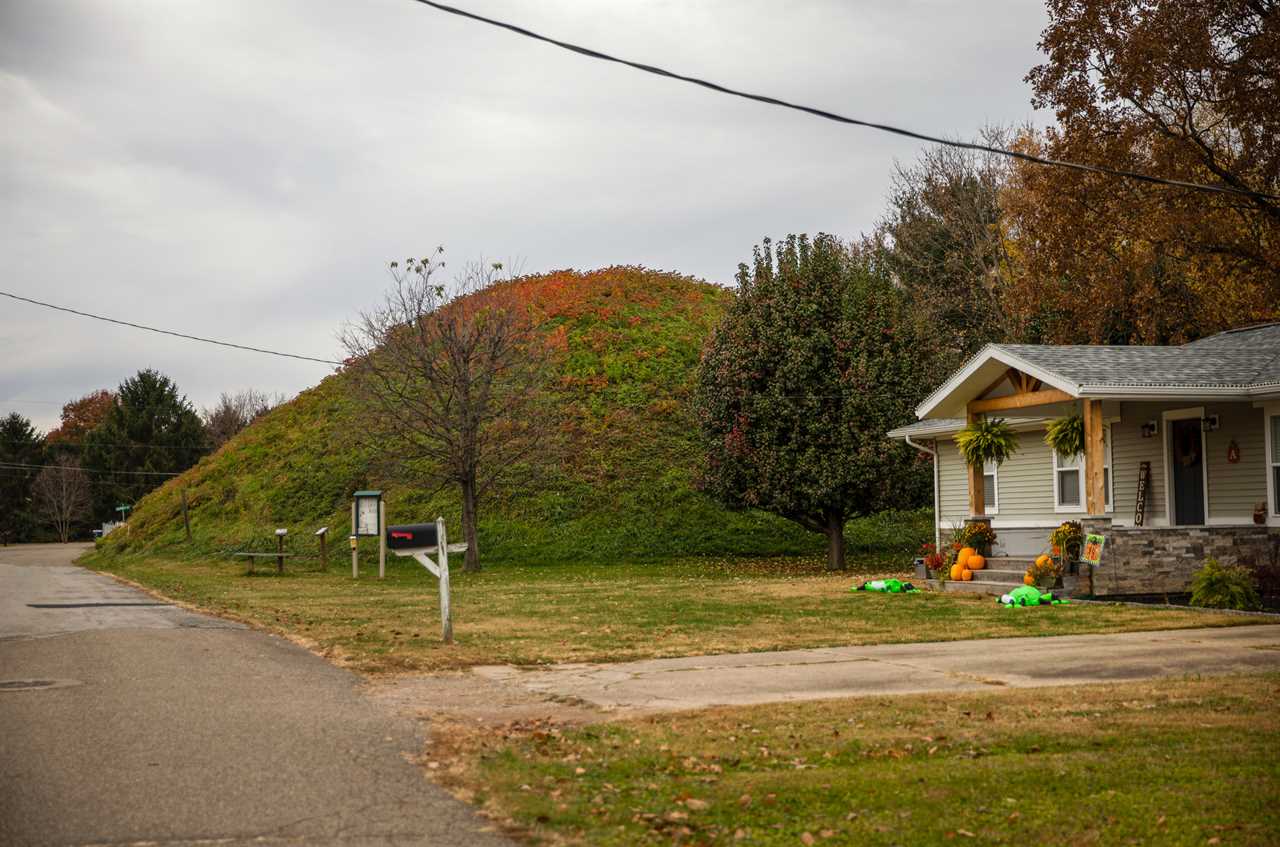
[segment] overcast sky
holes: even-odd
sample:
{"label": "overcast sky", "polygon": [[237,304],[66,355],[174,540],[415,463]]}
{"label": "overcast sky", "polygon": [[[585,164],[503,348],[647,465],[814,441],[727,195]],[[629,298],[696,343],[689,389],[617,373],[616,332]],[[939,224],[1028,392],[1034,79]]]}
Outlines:
{"label": "overcast sky", "polygon": [[[526,272],[638,263],[727,283],[759,238],[803,231],[857,236],[881,215],[893,160],[911,161],[920,144],[727,97],[581,57],[404,0],[0,0],[0,290],[142,323],[323,358],[341,358],[336,331],[386,287],[385,263],[442,245],[455,265],[480,256],[519,261]],[[1036,0],[842,0],[779,3],[774,0],[455,0],[461,6],[633,59],[866,118],[940,134],[970,137],[984,124],[1038,121],[1022,76],[1039,60],[1035,45],[1046,16]],[[292,394],[324,378],[327,367],[172,339],[0,299],[0,415],[16,408],[45,429],[56,424],[61,403],[154,366],[172,377],[196,406],[211,405],[221,391],[249,388]]]}

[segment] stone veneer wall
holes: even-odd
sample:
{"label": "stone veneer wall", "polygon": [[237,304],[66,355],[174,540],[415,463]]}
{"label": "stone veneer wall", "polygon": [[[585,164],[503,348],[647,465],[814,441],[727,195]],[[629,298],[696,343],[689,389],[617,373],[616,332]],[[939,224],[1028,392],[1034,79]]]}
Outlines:
{"label": "stone veneer wall", "polygon": [[1225,564],[1242,564],[1254,570],[1262,590],[1272,592],[1280,589],[1280,531],[1256,525],[1134,528],[1112,528],[1110,518],[1090,518],[1082,521],[1084,531],[1102,534],[1107,538],[1101,565],[1093,569],[1091,591],[1095,596],[1176,593],[1187,593],[1193,575],[1210,556]]}

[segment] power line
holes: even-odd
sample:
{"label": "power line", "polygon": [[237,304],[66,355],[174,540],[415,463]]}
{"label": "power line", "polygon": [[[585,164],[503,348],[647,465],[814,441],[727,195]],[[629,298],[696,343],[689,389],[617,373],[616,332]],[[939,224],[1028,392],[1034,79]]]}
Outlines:
{"label": "power line", "polygon": [[1,296],[51,309],[115,324],[205,343],[242,350],[301,360],[340,366],[342,362],[283,352],[191,335],[116,319],[81,311],[36,300],[0,290]]}
{"label": "power line", "polygon": [[164,472],[117,470],[84,468],[75,466],[32,464],[0,461],[0,468],[12,470],[39,470],[44,469],[67,470],[76,470],[88,473],[119,474],[128,475],[173,477],[179,476],[181,472]]}
{"label": "power line", "polygon": [[1217,186],[1164,178],[1138,172],[1048,158],[973,142],[966,142],[929,135],[886,124],[857,119],[822,109],[736,89],[707,80],[671,71],[660,67],[621,58],[590,48],[540,34],[517,25],[430,0],[412,0],[418,3],[443,12],[496,27],[591,58],[627,66],[643,72],[695,85],[715,92],[797,111],[840,123],[864,127],[932,143],[1006,156],[1036,164],[1120,177],[1149,183],[1265,200],[1280,200],[1280,195],[1224,186]]}

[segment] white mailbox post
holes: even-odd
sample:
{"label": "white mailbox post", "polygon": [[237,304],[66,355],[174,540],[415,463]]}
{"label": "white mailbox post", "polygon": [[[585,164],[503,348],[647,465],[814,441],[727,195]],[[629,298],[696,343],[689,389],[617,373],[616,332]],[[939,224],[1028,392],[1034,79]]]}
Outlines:
{"label": "white mailbox post", "polygon": [[453,633],[451,616],[448,554],[452,552],[466,552],[467,544],[448,544],[444,518],[438,517],[434,524],[419,524],[397,525],[387,527],[384,539],[387,547],[398,556],[409,556],[438,578],[442,626],[442,638],[445,643],[453,643]]}

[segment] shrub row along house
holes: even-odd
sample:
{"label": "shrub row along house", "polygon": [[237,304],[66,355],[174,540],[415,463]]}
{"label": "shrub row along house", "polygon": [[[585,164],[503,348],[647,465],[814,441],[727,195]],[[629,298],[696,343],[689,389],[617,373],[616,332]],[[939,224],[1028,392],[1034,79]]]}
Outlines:
{"label": "shrub row along house", "polygon": [[[1185,592],[1194,572],[1208,556],[1254,568],[1265,587],[1274,591],[1280,542],[1280,323],[1232,330],[1180,346],[1073,346],[989,344],[916,407],[918,422],[888,433],[934,454],[935,514],[944,541],[951,527],[978,520],[997,530],[996,556],[1031,557],[1046,551],[1049,532],[1065,520],[1080,520],[1085,532],[1106,536],[1101,564],[1082,570],[1077,591],[1101,596]],[[956,448],[955,436],[982,416],[1002,416],[1015,431],[1018,450],[1002,463],[970,468]],[[1084,418],[1083,452],[1064,458],[1045,443],[1049,422],[1073,415]]]}

